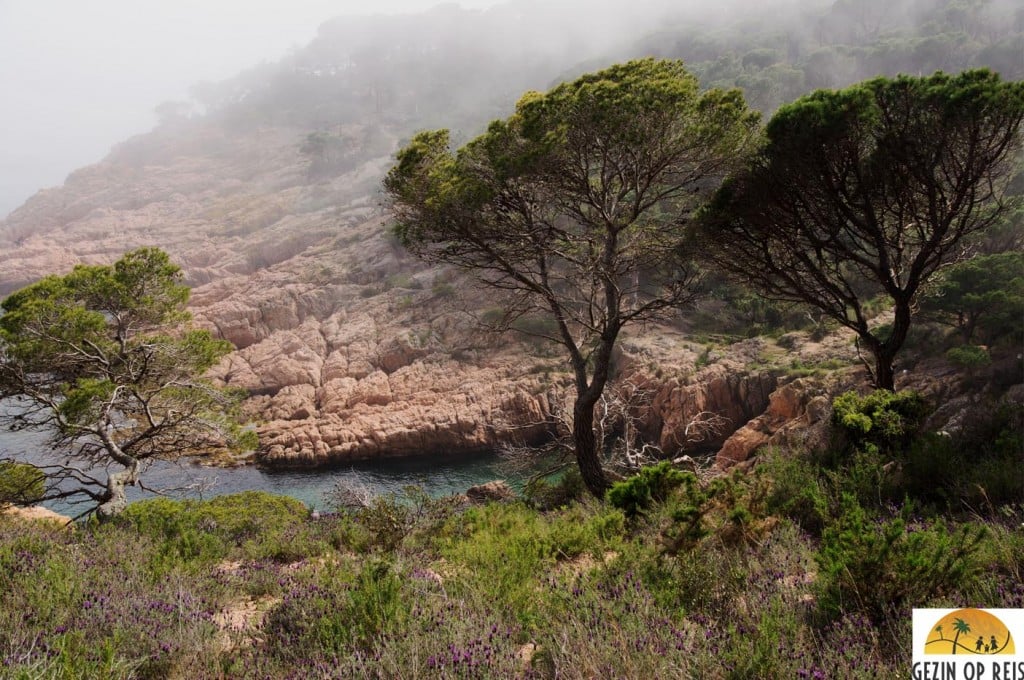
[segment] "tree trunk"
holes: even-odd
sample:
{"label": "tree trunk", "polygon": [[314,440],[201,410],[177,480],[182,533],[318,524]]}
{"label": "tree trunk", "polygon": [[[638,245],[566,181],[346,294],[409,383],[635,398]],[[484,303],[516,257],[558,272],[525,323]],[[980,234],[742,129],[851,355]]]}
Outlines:
{"label": "tree trunk", "polygon": [[895,391],[894,384],[895,373],[893,367],[893,358],[883,351],[878,351],[875,355],[875,367],[874,371],[875,387],[878,389],[885,389],[891,391]]}
{"label": "tree trunk", "polygon": [[889,336],[882,341],[865,330],[861,335],[874,357],[874,388],[895,391],[895,377],[894,364],[896,356],[906,340],[912,321],[910,304],[908,300],[897,299],[894,305],[894,318]]}
{"label": "tree trunk", "polygon": [[968,313],[965,321],[961,327],[961,335],[963,344],[967,345],[971,344],[978,320],[978,314],[974,313]]}
{"label": "tree trunk", "polygon": [[109,474],[107,482],[107,489],[104,500],[96,509],[97,517],[102,521],[108,520],[116,516],[125,510],[128,503],[126,495],[126,486],[138,483],[138,461],[133,461],[132,465],[124,470]]}
{"label": "tree trunk", "polygon": [[882,343],[869,332],[865,331],[860,334],[859,339],[870,353],[870,357],[860,354],[860,345],[858,345],[858,353],[864,366],[869,372],[873,387],[877,389],[886,389],[894,392],[894,375],[893,362],[895,353],[890,350],[886,343]]}
{"label": "tree trunk", "polygon": [[604,473],[600,459],[593,425],[595,400],[577,398],[574,404],[573,417],[573,437],[576,460],[583,480],[589,491],[597,498],[603,500],[605,493],[610,487],[610,483]]}

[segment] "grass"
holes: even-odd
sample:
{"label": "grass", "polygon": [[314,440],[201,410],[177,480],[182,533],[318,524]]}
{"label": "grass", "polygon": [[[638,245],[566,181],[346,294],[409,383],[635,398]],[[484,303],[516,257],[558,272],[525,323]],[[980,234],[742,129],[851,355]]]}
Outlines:
{"label": "grass", "polygon": [[757,469],[716,480],[653,484],[665,471],[627,482],[613,503],[578,502],[544,512],[522,501],[468,508],[409,489],[405,498],[384,497],[362,510],[312,516],[297,501],[253,492],[201,502],[157,499],[134,504],[117,522],[61,530],[0,515],[0,662],[10,678],[221,678],[277,677],[351,678],[835,677],[852,678],[896,677],[908,668],[910,606],[1024,606],[1024,509],[1019,498],[984,513],[960,514],[910,503],[871,503],[838,489],[852,488],[843,471],[794,452],[778,452]]}

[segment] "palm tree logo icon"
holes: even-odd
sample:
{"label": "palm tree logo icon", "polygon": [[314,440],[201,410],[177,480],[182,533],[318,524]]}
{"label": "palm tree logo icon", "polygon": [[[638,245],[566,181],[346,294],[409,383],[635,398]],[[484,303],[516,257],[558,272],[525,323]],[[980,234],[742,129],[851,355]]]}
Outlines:
{"label": "palm tree logo icon", "polygon": [[[924,645],[924,653],[948,655],[969,654],[974,655],[1015,654],[1015,648],[1013,639],[1008,628],[999,618],[987,611],[978,609],[960,609],[945,615],[932,627]],[[947,637],[947,632],[952,632],[952,637]]]}

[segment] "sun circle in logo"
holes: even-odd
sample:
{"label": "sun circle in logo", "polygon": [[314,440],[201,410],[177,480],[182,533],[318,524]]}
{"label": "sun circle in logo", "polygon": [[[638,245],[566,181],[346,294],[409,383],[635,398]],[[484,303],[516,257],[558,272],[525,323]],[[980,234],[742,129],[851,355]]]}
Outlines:
{"label": "sun circle in logo", "polygon": [[967,608],[958,610],[945,615],[932,626],[927,637],[923,650],[925,654],[958,655],[1011,655],[1015,653],[1014,643],[1008,628],[999,618],[985,610]]}

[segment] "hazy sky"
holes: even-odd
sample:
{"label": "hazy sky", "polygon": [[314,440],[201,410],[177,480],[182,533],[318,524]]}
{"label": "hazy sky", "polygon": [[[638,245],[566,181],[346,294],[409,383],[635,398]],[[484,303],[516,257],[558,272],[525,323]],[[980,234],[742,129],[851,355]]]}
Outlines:
{"label": "hazy sky", "polygon": [[[189,86],[202,80],[220,80],[258,62],[277,60],[292,47],[307,44],[323,21],[338,15],[418,11],[442,3],[438,0],[123,0],[0,0],[0,219],[40,188],[60,185],[71,170],[102,159],[113,144],[151,128],[155,122],[154,107],[163,101],[186,98]],[[498,4],[502,0],[458,0],[454,3],[467,8],[482,8]]]}

